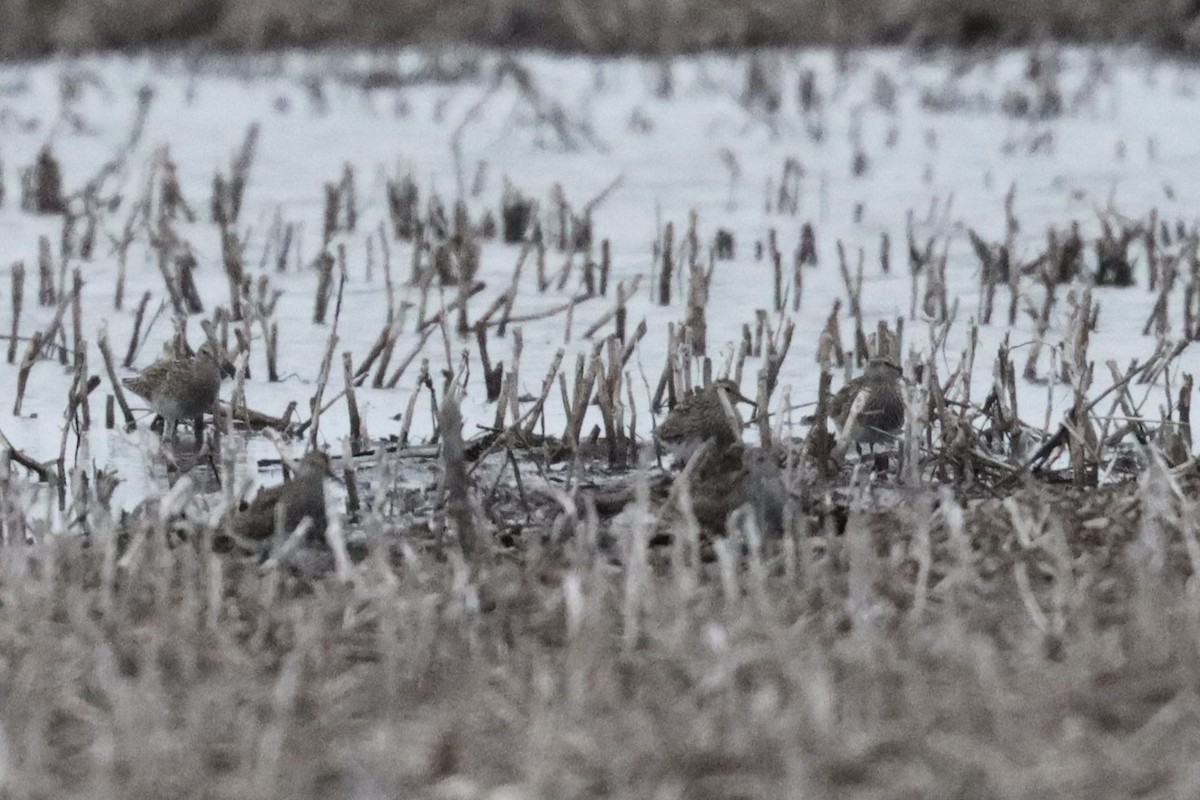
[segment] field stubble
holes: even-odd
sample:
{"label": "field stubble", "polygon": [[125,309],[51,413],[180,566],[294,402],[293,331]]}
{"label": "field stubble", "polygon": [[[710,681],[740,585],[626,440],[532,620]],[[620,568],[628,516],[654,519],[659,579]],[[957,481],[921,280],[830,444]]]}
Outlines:
{"label": "field stubble", "polygon": [[[978,67],[1022,76],[991,94],[959,83],[960,63],[901,81],[839,56],[825,73],[771,55],[696,69],[691,84],[660,64],[647,68],[656,97],[598,121],[635,139],[671,122],[673,97],[719,107],[707,130],[763,133],[766,148],[802,136],[809,165],[720,150],[699,191],[704,217],[732,220],[709,236],[694,208],[685,226],[656,220],[647,259],[603,207],[634,175],[606,178],[591,202],[573,204],[555,181],[545,207],[508,181],[496,192],[482,157],[468,177],[470,147],[509,159],[528,142],[545,163],[574,168],[564,153],[602,151],[602,136],[546,76],[509,56],[457,64],[435,58],[413,73],[349,69],[333,81],[306,72],[272,100],[280,118],[302,97],[320,130],[331,106],[389,92],[396,121],[429,111],[428,126],[451,133],[439,176],[458,190],[448,204],[410,173],[380,172],[374,184],[348,163],[314,203],[282,210],[298,181],[279,181],[276,140],[299,123],[250,125],[207,185],[208,204],[166,147],[138,150],[155,95],[138,91],[130,143],[72,193],[107,84],[85,68],[63,70],[54,132],[22,171],[19,228],[61,224],[61,236],[37,235],[37,307],[24,307],[26,268],[12,268],[13,431],[42,430],[33,447],[5,446],[0,491],[0,785],[12,797],[975,797],[1191,797],[1200,785],[1196,570],[1200,557],[1200,469],[1191,454],[1189,342],[1200,337],[1200,237],[1186,216],[1189,187],[1160,184],[1154,156],[1134,172],[1167,200],[1135,217],[1091,206],[1082,227],[1055,217],[1043,231],[1021,233],[1017,181],[988,210],[993,232],[950,221],[952,204],[928,176],[928,214],[894,209],[887,180],[949,161],[937,135],[975,117],[1009,120],[1000,153],[1035,185],[1036,209],[1087,191],[1039,174],[1058,141],[1119,93],[1106,58],[1041,50]],[[117,379],[150,340],[185,358],[188,320],[198,318],[237,376],[194,451],[121,432],[116,410],[135,425]],[[342,477],[321,526],[252,540],[236,514],[247,501],[243,448],[314,447],[331,438],[341,450],[316,462]],[[755,442],[693,453],[682,478],[651,464],[652,413],[715,377],[746,387]],[[874,357],[903,365],[903,456],[859,458],[825,430],[830,415],[851,429],[871,398],[831,397],[834,375],[852,376]],[[101,444],[153,474],[137,507],[113,501],[116,475],[91,461]],[[516,103],[517,134],[490,152],[482,107],[498,93]],[[365,435],[402,379],[409,390],[390,441]],[[897,156],[899,107],[925,128],[924,142]],[[808,434],[793,416],[792,394],[816,399]],[[36,139],[41,130],[19,110],[0,119]],[[774,493],[779,518],[737,502]],[[103,439],[89,397],[110,391]],[[145,153],[145,175],[130,181],[132,153]],[[65,431],[46,422],[66,397]],[[120,365],[107,341],[130,337]],[[101,332],[91,312],[114,305]],[[483,409],[492,424],[468,436]],[[1187,70],[1170,79],[1186,97]],[[1045,422],[1029,420],[1044,394]]]}

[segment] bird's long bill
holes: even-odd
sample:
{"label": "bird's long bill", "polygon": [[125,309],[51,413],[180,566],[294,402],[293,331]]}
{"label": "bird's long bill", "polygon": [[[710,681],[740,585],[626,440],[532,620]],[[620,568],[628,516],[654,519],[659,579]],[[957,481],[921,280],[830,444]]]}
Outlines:
{"label": "bird's long bill", "polygon": [[725,387],[721,390],[725,392],[735,401],[745,403],[756,409],[757,409],[757,405],[756,401],[749,398],[742,394],[740,390],[731,386],[725,385]]}

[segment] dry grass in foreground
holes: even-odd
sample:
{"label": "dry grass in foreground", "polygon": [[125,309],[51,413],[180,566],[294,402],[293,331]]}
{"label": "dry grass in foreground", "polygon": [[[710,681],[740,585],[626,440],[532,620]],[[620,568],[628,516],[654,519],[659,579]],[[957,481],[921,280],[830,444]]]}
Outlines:
{"label": "dry grass in foreground", "polygon": [[[1027,487],[1006,498],[958,503],[946,492],[916,490],[897,503],[851,504],[846,515],[798,521],[795,535],[760,539],[749,525],[714,543],[711,563],[690,546],[700,537],[681,522],[669,548],[649,548],[649,507],[607,545],[585,515],[560,521],[559,535],[463,560],[456,548],[396,539],[387,519],[366,519],[367,546],[341,574],[312,582],[209,551],[204,530],[166,527],[155,514],[111,520],[99,502],[86,507],[85,534],[0,550],[0,776],[6,797],[851,798],[1193,797],[1200,782],[1193,757],[1200,738],[1200,620],[1191,579],[1199,555],[1196,462],[1171,471],[1155,460],[1136,483],[1085,491]],[[27,488],[14,471],[3,483],[4,529],[11,543],[38,532],[23,516]]]}

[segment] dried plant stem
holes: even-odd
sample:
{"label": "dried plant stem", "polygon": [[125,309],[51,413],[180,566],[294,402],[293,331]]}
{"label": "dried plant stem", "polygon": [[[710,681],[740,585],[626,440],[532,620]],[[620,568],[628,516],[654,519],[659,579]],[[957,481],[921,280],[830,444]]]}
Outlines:
{"label": "dried plant stem", "polygon": [[76,297],[78,293],[77,288],[69,295],[61,295],[55,314],[50,324],[44,333],[36,333],[31,341],[18,372],[18,380],[17,395],[14,407],[14,416],[20,416],[24,392],[27,386],[29,374],[37,360],[41,357],[43,349],[52,342],[62,331],[63,318],[67,308],[73,302],[72,298]]}
{"label": "dried plant stem", "polygon": [[419,398],[421,388],[430,385],[429,370],[429,359],[422,359],[421,368],[414,389],[408,398],[399,435],[399,441],[402,447],[407,446],[416,404]]}
{"label": "dried plant stem", "polygon": [[3,453],[13,462],[35,474],[41,482],[52,484],[57,482],[55,472],[47,466],[37,461],[23,451],[15,448],[9,440],[0,431],[0,447]]}
{"label": "dried plant stem", "polygon": [[442,480],[447,499],[447,512],[453,524],[457,540],[467,564],[472,564],[486,546],[486,542],[479,534],[470,495],[470,484],[466,466],[465,449],[462,436],[462,420],[458,402],[453,391],[448,394],[443,403],[438,425],[442,438],[441,458],[442,462]]}
{"label": "dried plant stem", "polygon": [[204,306],[194,279],[194,269],[196,265],[194,257],[189,253],[185,253],[176,258],[177,277],[180,293],[188,312],[194,314],[204,313]]}
{"label": "dried plant stem", "polygon": [[79,268],[75,268],[72,273],[71,316],[73,339],[73,348],[76,359],[82,358],[86,350],[86,346],[83,337],[81,299],[83,282]]}
{"label": "dried plant stem", "polygon": [[1191,399],[1193,390],[1193,375],[1185,372],[1179,391],[1177,406],[1180,434],[1188,452],[1190,454],[1193,441],[1190,414]]}
{"label": "dried plant stem", "polygon": [[500,397],[504,377],[503,362],[492,365],[488,352],[487,343],[487,331],[485,327],[476,327],[476,334],[477,345],[480,356],[480,362],[483,370],[486,395],[488,402],[496,402]]}
{"label": "dried plant stem", "polygon": [[309,431],[310,449],[316,449],[319,429],[319,419],[322,411],[321,402],[331,370],[333,355],[338,339],[336,332],[331,332],[322,362],[318,380],[316,392],[310,403],[312,410],[311,424]]}
{"label": "dried plant stem", "polygon": [[176,277],[170,272],[166,245],[159,245],[158,252],[157,264],[173,310],[177,314],[182,314],[186,311]]}
{"label": "dried plant stem", "polygon": [[361,436],[362,426],[354,386],[352,353],[346,350],[343,354],[344,377],[350,434],[349,438],[351,449],[356,452],[362,449],[363,441]]}
{"label": "dried plant stem", "polygon": [[48,237],[42,236],[39,240],[39,257],[38,261],[39,275],[39,289],[38,293],[39,305],[44,307],[54,305],[57,300],[57,295],[54,284],[52,258],[50,245]]}
{"label": "dried plant stem", "polygon": [[578,354],[574,373],[575,377],[573,393],[568,391],[565,374],[559,373],[559,379],[567,420],[567,425],[563,435],[564,445],[571,451],[577,447],[582,429],[587,403],[590,398],[598,363],[594,357],[589,368],[583,354]]}
{"label": "dried plant stem", "polygon": [[66,423],[63,427],[57,464],[59,478],[58,485],[60,496],[60,509],[65,503],[63,492],[66,487],[66,453],[72,429],[79,438],[90,426],[90,416],[87,399],[89,392],[89,384],[86,367],[86,353],[82,353],[76,360],[75,375],[68,393],[68,403],[65,415]]}
{"label": "dried plant stem", "polygon": [[606,339],[607,359],[607,366],[598,370],[597,384],[597,399],[605,432],[609,463],[611,467],[623,466],[625,462],[624,453],[620,445],[623,435],[623,423],[624,411],[621,388],[623,374],[621,370],[622,344],[613,336]]}
{"label": "dried plant stem", "polygon": [[543,381],[541,392],[531,408],[525,412],[521,419],[514,421],[514,427],[524,424],[522,431],[524,435],[528,436],[532,435],[542,415],[546,401],[561,367],[564,356],[564,350],[560,347],[556,352],[551,364]]}
{"label": "dried plant stem", "polygon": [[422,351],[427,341],[434,332],[434,327],[424,329],[420,334],[420,339],[405,358],[401,362],[386,383],[386,388],[391,389],[395,387],[406,370],[411,363]]}
{"label": "dried plant stem", "polygon": [[151,298],[151,293],[148,291],[142,295],[135,313],[134,324],[125,358],[122,365],[127,369],[132,367],[140,345],[140,341],[139,337],[143,323],[146,309]]}
{"label": "dried plant stem", "polygon": [[661,241],[661,260],[659,278],[658,304],[662,306],[670,306],[671,298],[671,284],[675,269],[673,252],[674,238],[674,230],[673,223],[667,221]]}
{"label": "dried plant stem", "polygon": [[[1117,391],[1117,397],[1114,401],[1114,406],[1119,406],[1122,412],[1131,422],[1129,428],[1139,443],[1144,446],[1149,443],[1149,436],[1144,424],[1138,418],[1138,413],[1133,403],[1132,398],[1128,390],[1127,382],[1122,383],[1124,376],[1120,372],[1116,361],[1109,359],[1106,363],[1114,382],[1123,384],[1121,389]],[[1102,433],[1101,438],[1108,444],[1108,437]],[[1131,372],[1136,368],[1136,364],[1131,367]]]}
{"label": "dried plant stem", "polygon": [[435,315],[418,322],[417,330],[422,332],[440,325],[449,313],[453,312],[465,307],[468,301],[486,288],[486,284],[482,282],[475,282],[465,291],[460,290],[458,296],[450,303],[443,306]]}
{"label": "dried plant stem", "polygon": [[318,273],[318,280],[315,296],[313,322],[319,325],[324,325],[329,301],[332,295],[332,283],[333,273],[336,262],[333,256],[327,250],[322,252],[317,261]]}
{"label": "dried plant stem", "polygon": [[384,380],[394,352],[399,332],[399,325],[393,325],[389,330],[386,343],[380,358],[372,383],[373,388],[382,388],[384,384]]}
{"label": "dried plant stem", "polygon": [[121,382],[117,377],[106,329],[102,328],[97,336],[97,345],[103,358],[112,390],[123,416],[127,430],[133,430],[136,426],[136,421],[125,398]]}
{"label": "dried plant stem", "polygon": [[[265,331],[265,352],[268,376],[268,382],[275,383],[279,381],[277,364],[278,350],[278,327],[276,322],[272,321],[269,326]],[[265,319],[262,324],[266,327]]]}
{"label": "dried plant stem", "polygon": [[623,281],[618,284],[616,303],[583,332],[583,338],[592,338],[600,329],[615,317],[624,309],[627,302],[637,294],[643,276],[638,274],[628,286]]}
{"label": "dried plant stem", "polygon": [[20,417],[24,393],[27,385],[29,375],[41,349],[44,335],[39,331],[34,333],[18,371],[17,389],[16,398],[12,413],[14,417]]}
{"label": "dried plant stem", "polygon": [[343,464],[342,479],[346,489],[346,501],[345,505],[348,521],[357,521],[361,506],[359,490],[357,483],[353,449],[348,438],[342,441],[342,460]]}
{"label": "dried plant stem", "polygon": [[[486,325],[490,319],[502,310],[511,306],[511,299],[507,291],[493,300],[492,304],[479,316],[473,326],[477,330],[481,327]],[[503,330],[499,333],[503,337]]]}
{"label": "dried plant stem", "polygon": [[555,317],[590,299],[587,295],[579,295],[559,305],[541,312],[537,312],[518,316],[510,316],[497,322],[488,322],[489,327],[494,325],[498,327],[503,325],[512,323],[521,324]]}
{"label": "dried plant stem", "polygon": [[25,270],[23,262],[15,262],[12,268],[11,274],[12,292],[11,296],[12,310],[12,321],[10,339],[7,354],[7,363],[11,365],[15,363],[17,345],[19,338],[19,328],[24,299],[24,284]]}
{"label": "dried plant stem", "polygon": [[1162,278],[1158,296],[1150,314],[1146,321],[1142,331],[1143,336],[1149,335],[1151,331],[1160,336],[1164,336],[1170,327],[1168,302],[1179,273],[1178,267],[1179,257],[1174,257],[1165,261],[1161,266]]}
{"label": "dried plant stem", "polygon": [[355,371],[354,378],[356,385],[360,385],[376,362],[384,352],[388,350],[389,345],[394,345],[394,325],[389,321],[381,329],[375,342],[365,358]]}

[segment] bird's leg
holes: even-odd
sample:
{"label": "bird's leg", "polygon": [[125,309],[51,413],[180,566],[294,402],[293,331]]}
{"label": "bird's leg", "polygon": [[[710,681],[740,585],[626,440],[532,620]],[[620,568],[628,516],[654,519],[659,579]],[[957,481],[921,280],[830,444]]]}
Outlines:
{"label": "bird's leg", "polygon": [[882,451],[877,454],[874,450],[874,441],[870,446],[873,463],[873,468],[876,473],[886,473],[888,470],[889,462],[888,453]]}
{"label": "bird's leg", "polygon": [[166,462],[168,474],[178,473],[178,465],[175,457],[176,443],[176,438],[175,434],[177,421],[173,418],[163,417],[163,434],[160,449],[163,457]]}

